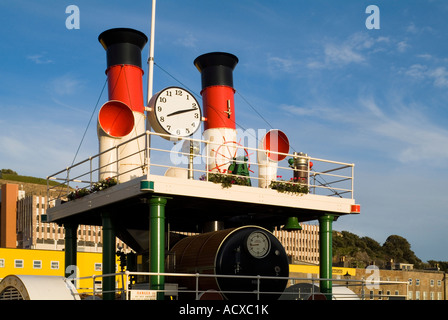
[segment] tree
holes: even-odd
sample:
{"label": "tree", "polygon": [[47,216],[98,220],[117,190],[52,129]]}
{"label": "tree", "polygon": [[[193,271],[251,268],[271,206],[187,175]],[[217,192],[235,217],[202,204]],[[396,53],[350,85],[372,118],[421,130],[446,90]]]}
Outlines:
{"label": "tree", "polygon": [[1,174],[9,174],[18,175],[17,172],[16,172],[11,169],[1,169]]}
{"label": "tree", "polygon": [[396,235],[392,235],[388,237],[383,245],[383,247],[385,254],[388,259],[392,259],[396,262],[405,263],[412,263],[418,268],[422,262],[415,254],[411,249],[411,246],[408,241],[404,238],[400,236]]}

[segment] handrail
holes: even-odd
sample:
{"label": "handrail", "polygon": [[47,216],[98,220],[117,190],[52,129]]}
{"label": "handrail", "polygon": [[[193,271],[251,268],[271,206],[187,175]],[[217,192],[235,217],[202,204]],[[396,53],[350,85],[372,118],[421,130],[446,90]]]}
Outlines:
{"label": "handrail", "polygon": [[[132,284],[130,278],[134,276],[147,276],[184,277],[195,278],[195,288],[178,288],[176,294],[183,293],[193,293],[197,301],[201,293],[208,292],[199,289],[199,278],[211,278],[252,279],[257,282],[256,290],[250,291],[240,290],[214,291],[218,293],[249,294],[256,294],[256,300],[261,300],[261,295],[267,295],[271,294],[287,296],[291,295],[297,298],[297,292],[293,291],[289,292],[262,291],[260,285],[262,280],[286,280],[290,283],[310,283],[311,287],[299,293],[304,294],[305,298],[314,299],[318,292],[319,282],[324,281],[330,281],[334,283],[332,287],[360,287],[359,293],[339,293],[332,292],[332,299],[337,295],[340,298],[366,300],[365,289],[371,282],[370,280],[362,279],[309,278],[299,277],[282,277],[253,275],[255,276],[227,275],[204,274],[194,273],[171,273],[122,271],[124,272],[79,277],[71,280],[77,281],[79,280],[92,279],[93,283],[92,288],[82,288],[85,289],[92,289],[92,292],[84,291],[82,295],[89,295],[96,296],[104,294],[107,291],[98,290],[95,285],[97,278],[120,277],[121,281],[116,282],[120,285],[113,291],[108,291],[107,293],[114,292],[121,295],[121,299],[129,300],[131,290],[147,290],[151,287],[149,282]],[[406,289],[406,294],[399,297],[407,297],[408,282],[404,281],[393,281],[377,280],[374,285],[405,285]],[[173,293],[173,289],[165,288],[157,290],[149,290],[155,293],[162,292],[166,294]],[[399,296],[377,295],[372,295],[375,297],[397,297]],[[140,285],[145,285],[148,289],[142,289]],[[369,298],[372,297],[370,293]]]}
{"label": "handrail", "polygon": [[[80,184],[92,187],[99,180],[94,178],[103,168],[109,165],[117,165],[126,158],[140,153],[142,161],[141,165],[122,172],[111,175],[111,178],[116,178],[120,184],[120,177],[125,173],[130,173],[136,170],[141,170],[136,176],[155,174],[150,169],[177,167],[185,168],[188,164],[189,153],[182,150],[177,150],[152,145],[148,142],[154,136],[169,138],[169,135],[147,131],[142,134],[74,164],[47,177],[47,193],[49,201],[64,198]],[[304,172],[308,178],[306,182],[309,191],[315,194],[330,196],[348,194],[353,200],[354,194],[354,164],[346,163],[307,156],[303,156],[272,151],[271,153],[293,158],[298,157],[314,164],[312,170],[295,169],[290,167],[285,160],[280,161],[277,168],[278,178],[284,175],[292,175],[294,170]],[[221,144],[201,139],[185,138],[183,140],[198,144],[201,152],[194,156],[198,158],[193,161],[193,173],[204,175],[207,181],[211,172],[207,171],[206,166],[213,159],[209,154],[210,149]],[[146,143],[144,148],[122,158],[118,158],[100,168],[99,157],[109,152],[115,152],[118,156],[118,149],[133,141],[145,137]],[[236,144],[232,146],[237,156],[239,150],[251,155],[266,151],[257,148],[247,147]],[[251,157],[246,163],[254,173],[247,177],[254,181],[265,179],[258,176],[255,170],[260,164]],[[67,194],[58,194],[55,198],[50,195],[56,190],[60,190],[61,186],[67,189]],[[169,155],[172,165],[168,164],[164,155]],[[54,180],[60,183],[56,185],[51,185],[48,180]],[[276,179],[284,183],[298,183],[295,181],[285,181]],[[177,161],[181,159],[180,163],[174,163],[173,159]],[[258,187],[253,182],[252,187]],[[234,161],[243,161],[241,160],[230,159]],[[228,174],[226,171],[220,174]]]}

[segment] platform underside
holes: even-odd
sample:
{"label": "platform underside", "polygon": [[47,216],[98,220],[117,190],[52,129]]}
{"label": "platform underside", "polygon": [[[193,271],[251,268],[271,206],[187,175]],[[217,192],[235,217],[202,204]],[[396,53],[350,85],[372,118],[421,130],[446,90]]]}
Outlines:
{"label": "platform underside", "polygon": [[[62,224],[70,222],[87,225],[102,225],[101,215],[106,212],[112,214],[120,238],[136,238],[128,232],[148,231],[149,227],[149,199],[153,197],[164,197],[168,199],[165,211],[166,222],[171,230],[194,232],[201,232],[205,223],[211,221],[222,221],[225,228],[251,224],[261,226],[271,230],[276,226],[284,225],[288,217],[297,217],[300,222],[308,221],[317,219],[320,215],[330,213],[337,215],[350,214],[351,207],[354,203],[354,199],[349,199],[309,194],[290,194],[280,193],[276,190],[234,185],[229,188],[224,188],[219,184],[210,182],[169,177],[155,175],[146,177],[136,178],[82,198],[59,204],[47,210],[47,221]],[[151,186],[151,190],[141,188],[142,181]]]}

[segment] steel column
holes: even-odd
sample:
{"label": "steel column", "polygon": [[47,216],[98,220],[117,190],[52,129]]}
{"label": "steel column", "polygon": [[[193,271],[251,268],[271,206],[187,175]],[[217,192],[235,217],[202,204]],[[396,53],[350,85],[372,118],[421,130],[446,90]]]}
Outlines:
{"label": "steel column", "polygon": [[[319,217],[320,237],[319,241],[320,261],[320,278],[328,279],[332,279],[332,223],[334,219],[334,215],[327,214]],[[330,301],[332,298],[332,281],[328,280],[320,280],[320,290]]]}
{"label": "steel column", "polygon": [[[111,217],[110,213],[102,213],[103,242],[102,265],[102,274],[104,275],[114,273],[116,272],[115,268],[116,258],[115,259],[116,251],[116,234],[114,226]],[[102,281],[103,293],[103,300],[114,300],[115,296],[115,276],[110,276],[106,277],[103,277]]]}
{"label": "steel column", "polygon": [[[167,198],[157,197],[149,199],[150,209],[150,272],[163,273],[165,272],[165,207],[167,202]],[[159,275],[155,276],[151,276],[150,285],[151,290],[164,290],[164,282],[165,280],[163,275]],[[164,300],[164,292],[157,292],[157,300]]]}
{"label": "steel column", "polygon": [[73,275],[73,272],[76,272],[77,268],[77,232],[78,224],[74,223],[64,223],[65,235],[65,277],[76,277],[80,275]]}

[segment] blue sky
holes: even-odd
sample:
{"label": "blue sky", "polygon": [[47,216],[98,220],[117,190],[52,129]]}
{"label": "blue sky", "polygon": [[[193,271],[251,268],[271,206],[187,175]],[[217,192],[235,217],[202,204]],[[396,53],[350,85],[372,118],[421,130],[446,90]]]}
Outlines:
{"label": "blue sky", "polygon": [[[198,56],[213,50],[234,53],[239,59],[234,75],[237,123],[246,128],[279,128],[287,134],[293,148],[319,158],[355,163],[355,198],[362,207],[360,215],[340,218],[333,226],[335,230],[345,230],[383,242],[392,234],[403,236],[411,243],[411,247],[422,260],[448,260],[445,237],[448,226],[448,51],[447,2],[443,0],[304,1],[204,0],[164,0],[157,3],[155,46],[155,61],[154,92],[171,85],[180,85],[165,70],[194,92],[200,92],[200,76],[192,62]],[[4,1],[0,1],[0,18],[2,30],[0,73],[0,167],[12,169],[24,175],[45,177],[71,164],[98,100],[100,105],[107,101],[107,91],[100,95],[105,79],[105,52],[96,39],[102,31],[117,27],[136,28],[149,36],[151,1]],[[95,114],[75,161],[97,153],[96,118]],[[373,4],[380,8],[380,29],[366,29],[366,8]],[[80,9],[80,29],[66,29],[66,8],[74,4]],[[143,51],[143,68],[148,57],[147,45]],[[260,118],[247,104],[246,99],[265,119]]]}

